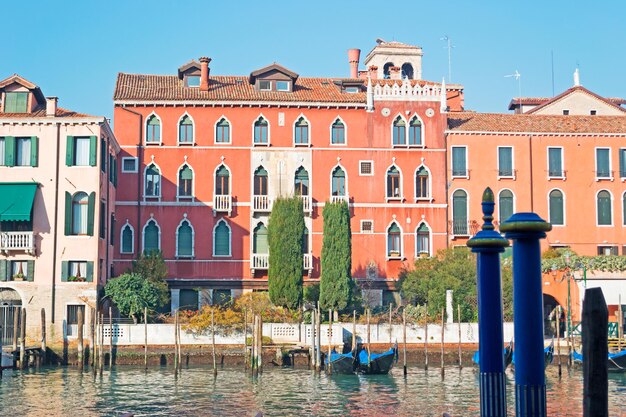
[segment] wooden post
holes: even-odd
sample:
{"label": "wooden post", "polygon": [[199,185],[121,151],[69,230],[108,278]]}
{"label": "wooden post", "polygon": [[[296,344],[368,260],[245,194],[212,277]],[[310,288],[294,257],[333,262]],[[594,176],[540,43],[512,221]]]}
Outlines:
{"label": "wooden post", "polygon": [[316,357],[316,317],[317,313],[315,307],[311,313],[311,328],[310,333],[311,337],[310,356],[310,368],[314,370],[315,369]]}
{"label": "wooden post", "polygon": [[147,361],[148,353],[148,335],[147,318],[148,316],[147,311],[147,307],[144,307],[144,367],[146,371],[148,367],[148,359]]}
{"label": "wooden post", "polygon": [[557,351],[558,375],[560,379],[562,375],[561,349],[560,326],[561,308],[560,304],[555,308],[557,309],[555,318],[556,320],[557,345]]}
{"label": "wooden post", "polygon": [[89,361],[92,368],[95,368],[95,363],[96,341],[95,336],[96,332],[95,327],[96,329],[96,309],[92,307],[90,310],[90,330]]}
{"label": "wooden post", "polygon": [[174,359],[173,357],[174,363],[174,368],[175,376],[177,376],[178,370],[178,311],[175,312],[174,331]]}
{"label": "wooden post", "polygon": [[25,349],[26,326],[26,308],[22,308],[21,311],[20,335],[20,368],[22,369],[26,368],[25,355],[26,354]]}
{"label": "wooden post", "polygon": [[332,344],[332,309],[329,309],[329,317],[328,338],[328,346],[327,367],[327,372],[329,375],[332,374],[331,354]]}
{"label": "wooden post", "polygon": [[102,375],[103,370],[104,366],[104,332],[103,334],[104,326],[104,313],[100,313],[99,320],[100,325],[98,330],[99,332],[99,338],[100,342],[99,349],[99,364],[100,374]]}
{"label": "wooden post", "polygon": [[247,367],[247,339],[247,311],[248,310],[244,309],[244,316],[243,331],[244,335],[243,339],[244,341],[243,345],[244,349],[244,369],[248,368]]}
{"label": "wooden post", "polygon": [[47,349],[46,336],[45,313],[45,308],[42,308],[41,311],[41,359],[41,365],[45,365],[47,362]]}
{"label": "wooden post", "polygon": [[2,362],[1,364],[2,358],[3,348],[2,339],[1,335],[3,334],[2,331],[2,326],[0,326],[0,381],[2,378],[3,369],[2,366]]}
{"label": "wooden post", "polygon": [[178,357],[178,364],[179,372],[182,368],[182,348],[181,329],[182,323],[180,322],[180,318],[179,318],[177,326],[178,347],[177,353]]}
{"label": "wooden post", "polygon": [[13,307],[13,347],[12,349],[14,352],[17,351],[18,345],[19,332],[20,330],[19,320],[21,313],[21,308],[19,307]]}
{"label": "wooden post", "polygon": [[428,322],[426,317],[425,328],[424,346],[425,360],[425,370],[429,369],[428,368]]}
{"label": "wooden post", "polygon": [[213,369],[213,373],[215,377],[217,374],[216,360],[215,347],[215,327],[214,314],[214,310],[212,310],[211,313],[211,318],[212,338],[212,351]]}
{"label": "wooden post", "polygon": [[622,352],[622,340],[624,336],[623,328],[624,324],[624,317],[622,309],[621,297],[621,293],[618,297],[618,310],[619,314],[618,321],[618,352]]}
{"label": "wooden post", "polygon": [[92,331],[91,350],[90,352],[92,369],[93,369],[94,377],[97,375],[97,364],[96,355],[98,350],[97,347],[98,340],[97,335],[98,317],[97,308],[92,308],[92,319],[93,327]]}
{"label": "wooden post", "polygon": [[77,313],[77,324],[78,328],[77,333],[77,356],[79,368],[80,372],[83,370],[84,362],[84,350],[83,337],[84,315],[83,308],[79,307]]}
{"label": "wooden post", "polygon": [[407,343],[406,322],[406,310],[407,309],[403,308],[403,373],[405,377],[407,374],[407,362],[406,358],[407,350]]}
{"label": "wooden post", "polygon": [[316,311],[317,316],[316,323],[316,331],[317,335],[316,340],[316,372],[320,373],[321,369],[321,314],[321,310],[318,302],[318,307]]}
{"label": "wooden post", "polygon": [[445,370],[444,357],[444,352],[445,330],[445,310],[446,309],[442,308],[441,325],[441,373],[443,378]]}
{"label": "wooden post", "polygon": [[371,349],[370,345],[371,339],[370,315],[370,311],[368,307],[367,312],[367,343],[368,363],[368,367],[372,366],[371,365]]}
{"label": "wooden post", "polygon": [[356,326],[356,310],[353,310],[353,317],[352,336],[352,352],[356,353],[357,345]]}
{"label": "wooden post", "polygon": [[459,367],[461,370],[462,366],[462,351],[461,347],[462,341],[461,317],[461,311],[460,304],[457,304],[457,308],[458,330],[458,359]]}
{"label": "wooden post", "polygon": [[256,338],[257,330],[256,332],[257,322],[257,316],[253,314],[252,319],[251,339],[250,358],[250,367],[253,376],[255,371],[256,365]]}
{"label": "wooden post", "polygon": [[113,365],[113,330],[112,311],[112,307],[109,307],[109,366],[112,367]]}
{"label": "wooden post", "polygon": [[258,357],[257,362],[259,370],[259,372],[262,372],[262,358],[263,338],[262,340],[263,334],[263,323],[261,315],[259,313],[258,320],[259,324],[258,329],[258,349],[257,353]]}
{"label": "wooden post", "polygon": [[389,307],[389,344],[392,345],[392,305],[390,302]]}
{"label": "wooden post", "polygon": [[608,336],[608,310],[601,288],[590,288],[585,291],[583,304],[582,327],[583,353],[583,372],[584,378],[583,417],[603,417],[608,416],[608,348],[607,342]]}

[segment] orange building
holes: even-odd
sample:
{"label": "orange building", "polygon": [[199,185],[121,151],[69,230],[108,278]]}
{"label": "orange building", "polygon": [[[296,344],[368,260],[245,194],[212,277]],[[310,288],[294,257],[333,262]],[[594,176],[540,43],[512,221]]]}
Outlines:
{"label": "orange building", "polygon": [[299,194],[303,200],[307,237],[303,255],[304,280],[315,282],[320,279],[320,257],[323,231],[322,209],[327,201],[346,200],[350,204],[354,278],[367,284],[365,289],[373,304],[394,296],[392,284],[403,266],[447,246],[447,157],[445,137],[448,110],[463,110],[463,86],[421,81],[421,47],[382,41],[366,56],[367,71],[358,71],[359,50],[349,50],[350,78],[306,78],[277,64],[253,71],[247,76],[218,76],[210,74],[209,57],[190,62],[171,75],[119,74],[115,91],[115,133],[122,147],[116,214],[119,226],[115,260],[115,273],[124,272],[139,252],[161,249],[168,266],[173,309],[193,307],[230,298],[244,291],[267,288],[268,253],[267,223],[275,197]]}

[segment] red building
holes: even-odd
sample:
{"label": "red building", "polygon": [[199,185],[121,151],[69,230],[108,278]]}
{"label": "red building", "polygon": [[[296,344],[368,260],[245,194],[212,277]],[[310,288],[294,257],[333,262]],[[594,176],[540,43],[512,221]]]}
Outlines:
{"label": "red building", "polygon": [[167,261],[173,308],[196,306],[238,295],[242,291],[267,288],[268,251],[267,223],[275,197],[299,194],[303,199],[308,237],[302,258],[305,281],[319,281],[323,229],[322,208],[327,201],[344,200],[350,202],[354,277],[361,281],[374,304],[394,295],[392,285],[403,265],[411,264],[415,258],[447,246],[448,209],[446,191],[447,154],[444,134],[447,124],[446,109],[463,110],[463,86],[442,84],[416,79],[421,73],[421,48],[394,42],[381,42],[366,56],[367,71],[358,72],[359,50],[349,51],[351,78],[306,78],[277,64],[254,70],[247,76],[210,75],[209,58],[189,62],[172,75],[119,74],[114,97],[115,134],[122,147],[116,212],[119,238],[115,252],[115,274],[122,273],[142,250],[160,249]]}

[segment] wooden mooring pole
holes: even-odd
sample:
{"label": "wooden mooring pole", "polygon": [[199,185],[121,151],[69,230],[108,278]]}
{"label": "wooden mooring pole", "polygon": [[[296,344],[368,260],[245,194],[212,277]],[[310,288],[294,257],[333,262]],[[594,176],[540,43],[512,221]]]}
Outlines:
{"label": "wooden mooring pole", "polygon": [[389,320],[388,324],[389,336],[389,344],[392,345],[392,303],[390,303],[389,306]]}
{"label": "wooden mooring pole", "polygon": [[310,355],[310,359],[309,366],[310,364],[310,369],[315,370],[316,355],[315,351],[316,347],[316,309],[314,308],[311,312],[311,318],[310,341],[311,344],[309,349]]}
{"label": "wooden mooring pole", "polygon": [[213,372],[214,376],[217,376],[216,358],[215,343],[215,327],[214,310],[212,310],[211,313],[211,318],[212,338],[212,354],[213,368]]}
{"label": "wooden mooring pole", "polygon": [[356,353],[357,345],[356,325],[356,310],[353,310],[353,317],[352,336],[352,352]]}
{"label": "wooden mooring pole", "polygon": [[424,369],[427,370],[428,368],[428,323],[428,319],[426,316],[425,327],[424,347],[425,360],[424,364],[425,362]]}
{"label": "wooden mooring pole", "polygon": [[257,340],[258,344],[257,355],[257,362],[258,372],[262,372],[262,360],[263,338],[263,323],[261,315],[259,313],[258,320],[258,333]]}
{"label": "wooden mooring pole", "polygon": [[179,317],[177,327],[178,347],[178,352],[177,350],[178,358],[178,364],[179,372],[182,368],[182,347],[181,330],[182,324]]}
{"label": "wooden mooring pole", "polygon": [[109,307],[109,366],[112,367],[113,365],[113,324],[112,311],[112,307]]}
{"label": "wooden mooring pole", "polygon": [[46,335],[45,312],[45,308],[41,308],[41,349],[40,364],[42,365],[46,365],[47,361],[47,350]]}
{"label": "wooden mooring pole", "polygon": [[317,373],[321,372],[321,310],[318,302],[318,307],[316,311],[316,335],[317,333],[316,342],[316,357],[315,364]]}
{"label": "wooden mooring pole", "polygon": [[371,365],[371,345],[370,347],[371,339],[371,335],[370,314],[370,310],[368,307],[367,312],[367,345],[368,363],[368,367],[372,366]]}
{"label": "wooden mooring pole", "polygon": [[446,309],[442,308],[441,323],[441,347],[440,345],[441,351],[441,374],[443,378],[445,372],[444,355],[445,332],[445,310]]}
{"label": "wooden mooring pole", "polygon": [[104,367],[104,313],[100,313],[99,318],[99,326],[98,330],[99,336],[99,366],[100,374],[102,375]]}
{"label": "wooden mooring pole", "polygon": [[21,312],[20,335],[20,368],[25,369],[27,364],[26,363],[25,339],[26,337],[26,308],[22,308]]}
{"label": "wooden mooring pole", "polygon": [[90,356],[93,373],[95,378],[97,374],[97,364],[96,355],[98,351],[97,344],[98,346],[98,331],[97,333],[98,325],[98,313],[96,308],[92,308],[92,320],[93,324],[92,335]]}
{"label": "wooden mooring pole", "polygon": [[84,316],[84,312],[83,308],[78,308],[77,313],[77,327],[78,325],[77,332],[77,357],[79,369],[82,372],[84,364],[84,345],[83,336]]}
{"label": "wooden mooring pole", "polygon": [[329,375],[332,374],[331,352],[332,346],[332,310],[333,309],[329,309],[329,321],[328,334],[327,332],[328,338],[328,355],[326,360],[327,366],[327,372]]}
{"label": "wooden mooring pole", "polygon": [[147,318],[148,316],[147,311],[147,307],[144,307],[144,369],[147,370],[148,366],[147,360],[148,354],[148,335]]}
{"label": "wooden mooring pole", "polygon": [[19,307],[13,307],[13,345],[12,349],[14,352],[17,351],[18,347],[18,343],[20,327],[19,323],[20,323],[21,308]]}
{"label": "wooden mooring pole", "polygon": [[89,356],[89,360],[91,368],[95,368],[94,364],[95,362],[96,342],[95,338],[96,330],[95,331],[96,323],[96,309],[92,307],[90,310],[90,333]]}
{"label": "wooden mooring pole", "polygon": [[461,347],[462,343],[462,339],[461,318],[461,311],[460,304],[457,304],[457,308],[458,330],[458,361],[459,369],[462,369],[462,349]]}
{"label": "wooden mooring pole", "polygon": [[248,323],[247,316],[247,311],[248,310],[244,309],[243,331],[244,334],[243,341],[244,365],[244,371],[247,367],[248,362],[247,357],[248,353],[247,346],[247,321]]}
{"label": "wooden mooring pole", "polygon": [[605,417],[609,415],[608,410],[608,347],[607,343],[608,335],[608,310],[601,288],[590,288],[585,291],[583,304],[582,325],[583,355],[583,375],[584,379],[583,400],[583,417]]}
{"label": "wooden mooring pole", "polygon": [[173,357],[174,364],[174,368],[175,376],[177,376],[179,363],[178,365],[178,312],[177,310],[175,314],[174,331],[174,359]]}
{"label": "wooden mooring pole", "polygon": [[407,343],[406,322],[406,310],[404,307],[403,312],[403,373],[405,377],[407,374]]}
{"label": "wooden mooring pole", "polygon": [[256,328],[257,324],[256,319],[256,315],[253,315],[252,318],[251,338],[250,351],[250,369],[253,376],[254,376],[256,365]]}
{"label": "wooden mooring pole", "polygon": [[559,304],[556,308],[557,309],[556,314],[555,320],[556,322],[557,344],[557,355],[558,371],[558,375],[560,379],[562,375],[561,349],[560,327],[561,307]]}

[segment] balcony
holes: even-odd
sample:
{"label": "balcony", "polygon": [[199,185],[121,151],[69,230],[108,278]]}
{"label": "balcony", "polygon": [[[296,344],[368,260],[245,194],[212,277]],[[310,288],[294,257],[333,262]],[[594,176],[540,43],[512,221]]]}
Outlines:
{"label": "balcony", "polygon": [[270,212],[272,204],[272,199],[267,195],[253,195],[253,212]]}
{"label": "balcony", "polygon": [[475,235],[479,229],[480,225],[478,221],[472,220],[458,219],[460,220],[455,220],[449,221],[449,232],[452,236],[452,238],[459,237],[467,237]]}
{"label": "balcony", "polygon": [[251,270],[252,274],[254,274],[256,270],[268,270],[269,268],[269,254],[252,254],[251,257]]}
{"label": "balcony", "polygon": [[34,233],[31,231],[22,231],[18,232],[0,232],[0,251],[4,252],[13,251],[17,251],[22,250],[28,253],[34,253]]}
{"label": "balcony", "polygon": [[219,212],[227,212],[230,217],[232,210],[232,195],[214,195],[213,202],[213,210],[214,216]]}
{"label": "balcony", "polygon": [[312,205],[311,197],[307,195],[301,195],[300,197],[302,201],[303,207],[303,211],[310,214],[311,213]]}
{"label": "balcony", "polygon": [[330,198],[330,202],[333,203],[335,203],[343,201],[347,203],[348,205],[349,201],[349,197],[346,195],[332,195]]}
{"label": "balcony", "polygon": [[305,253],[307,254],[303,254],[303,269],[308,272],[309,276],[310,275],[313,269],[313,258],[311,253]]}

